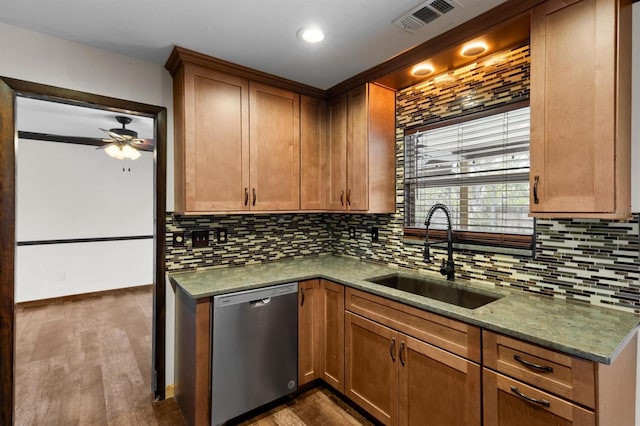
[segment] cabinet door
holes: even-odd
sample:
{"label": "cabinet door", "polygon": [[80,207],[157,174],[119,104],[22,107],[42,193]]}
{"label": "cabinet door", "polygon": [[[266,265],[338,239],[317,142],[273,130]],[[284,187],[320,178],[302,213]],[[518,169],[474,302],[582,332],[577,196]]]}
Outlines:
{"label": "cabinet door", "polygon": [[323,100],[307,96],[301,96],[300,112],[301,116],[300,129],[301,138],[300,145],[300,206],[301,210],[324,210],[326,205],[325,175],[326,171],[325,105]]}
{"label": "cabinet door", "polygon": [[284,210],[291,211],[300,209],[300,150],[299,95],[288,91],[256,83],[250,83],[250,180],[251,191],[250,202],[252,210],[271,211]]}
{"label": "cabinet door", "polygon": [[[552,212],[565,213],[569,216],[584,217],[588,215],[579,213],[611,214],[621,207],[628,212],[630,208],[629,201],[616,198],[623,186],[628,186],[629,172],[622,170],[628,159],[628,150],[623,148],[626,130],[620,133],[616,126],[616,97],[628,98],[628,93],[617,92],[617,41],[616,10],[618,2],[607,0],[549,1],[532,10],[531,45],[531,186],[530,209],[532,214]],[[588,46],[590,53],[586,54],[581,46]]]}
{"label": "cabinet door", "polygon": [[[185,191],[184,197],[180,194],[176,194],[176,200],[184,199],[184,211],[234,211],[248,209],[244,202],[244,189],[248,186],[249,180],[248,157],[249,153],[248,86],[247,80],[192,65],[185,65],[184,70],[183,118],[184,124],[183,132],[179,131],[179,122],[176,126],[177,133],[182,133],[178,138],[183,138],[182,143],[176,144],[176,183],[178,188]],[[183,156],[184,162],[177,161]],[[185,179],[181,186],[180,179]]]}
{"label": "cabinet door", "polygon": [[400,425],[457,425],[472,426],[481,424],[481,398],[480,365],[408,336],[400,334],[399,361],[400,361],[399,398],[400,409],[399,413]]}
{"label": "cabinet door", "polygon": [[347,171],[347,100],[346,95],[340,95],[330,100],[328,104],[328,141],[327,170],[328,174],[327,185],[327,208],[332,211],[346,211]]}
{"label": "cabinet door", "polygon": [[331,386],[342,393],[344,393],[344,366],[345,362],[344,335],[344,292],[345,294],[344,286],[324,280],[320,280],[320,285],[322,293],[322,304],[320,321],[322,325],[322,343],[321,347],[322,367],[321,377]]}
{"label": "cabinet door", "polygon": [[347,119],[347,209],[357,211],[366,211],[368,207],[368,112],[367,84],[352,90],[348,92]]}
{"label": "cabinet door", "polygon": [[385,425],[398,425],[398,377],[397,358],[399,342],[398,333],[389,328],[346,311],[345,316],[346,342],[346,366],[345,395]]}
{"label": "cabinet door", "polygon": [[299,281],[298,314],[298,384],[301,385],[312,381],[320,377],[322,365],[322,294],[319,280]]}
{"label": "cabinet door", "polygon": [[596,426],[595,414],[590,411],[525,384],[484,368],[483,374],[484,426],[495,426]]}

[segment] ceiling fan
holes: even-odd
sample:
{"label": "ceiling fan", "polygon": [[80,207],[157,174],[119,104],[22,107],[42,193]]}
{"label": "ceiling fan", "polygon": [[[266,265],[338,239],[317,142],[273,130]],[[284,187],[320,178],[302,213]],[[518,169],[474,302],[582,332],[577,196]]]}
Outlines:
{"label": "ceiling fan", "polygon": [[122,126],[122,128],[100,129],[108,134],[109,138],[102,139],[102,141],[108,143],[102,147],[109,156],[121,160],[128,159],[135,160],[141,157],[139,150],[147,141],[138,137],[137,132],[124,127],[132,122],[132,118],[124,116],[116,116],[115,118]]}

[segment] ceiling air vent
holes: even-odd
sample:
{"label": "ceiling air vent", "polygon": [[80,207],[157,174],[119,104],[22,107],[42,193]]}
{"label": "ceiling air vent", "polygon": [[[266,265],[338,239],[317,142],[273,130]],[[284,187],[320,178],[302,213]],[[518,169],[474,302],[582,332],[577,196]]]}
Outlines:
{"label": "ceiling air vent", "polygon": [[427,24],[456,8],[456,4],[451,0],[430,0],[421,4],[404,15],[394,20],[393,24],[399,27],[405,31],[413,34]]}

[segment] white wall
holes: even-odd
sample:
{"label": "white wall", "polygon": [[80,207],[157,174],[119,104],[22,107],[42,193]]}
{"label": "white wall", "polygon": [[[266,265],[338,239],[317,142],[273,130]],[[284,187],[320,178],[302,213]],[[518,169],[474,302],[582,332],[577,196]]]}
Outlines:
{"label": "white wall", "polygon": [[[168,111],[167,124],[168,150],[167,173],[167,210],[173,210],[173,137],[172,84],[171,76],[161,64],[156,64],[128,57],[111,52],[21,29],[0,23],[0,75],[118,98],[166,107]],[[167,283],[166,371],[167,385],[173,383],[174,365],[174,293]]]}
{"label": "white wall", "polygon": [[[18,242],[88,238],[143,236],[153,236],[153,153],[143,152],[141,158],[134,161],[119,161],[108,156],[97,147],[20,139],[17,151],[16,238]],[[149,284],[153,282],[153,239],[140,240],[19,246],[17,250],[16,266],[15,301],[19,302]],[[18,101],[18,118],[23,109]]]}

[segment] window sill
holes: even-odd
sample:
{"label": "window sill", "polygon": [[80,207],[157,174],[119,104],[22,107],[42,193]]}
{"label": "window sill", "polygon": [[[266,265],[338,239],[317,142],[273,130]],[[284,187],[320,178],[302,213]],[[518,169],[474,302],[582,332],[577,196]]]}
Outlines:
{"label": "window sill", "polygon": [[[525,249],[509,248],[492,246],[468,244],[454,243],[452,248],[459,250],[487,253],[502,254],[526,257],[534,257],[534,251],[530,249]],[[405,238],[402,240],[405,245],[417,245],[424,246],[424,240],[422,239]],[[439,245],[433,248],[439,249],[443,249],[443,248],[439,241]]]}

